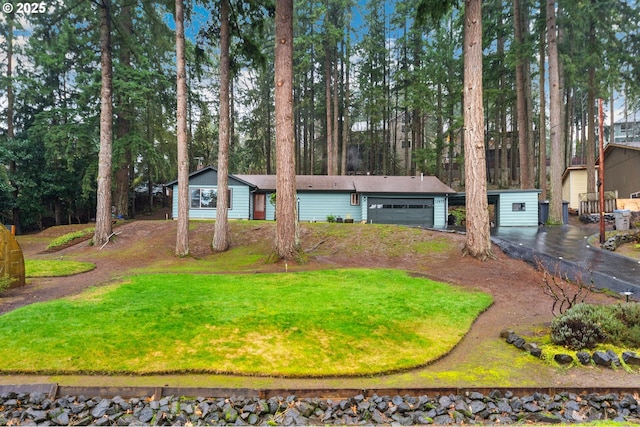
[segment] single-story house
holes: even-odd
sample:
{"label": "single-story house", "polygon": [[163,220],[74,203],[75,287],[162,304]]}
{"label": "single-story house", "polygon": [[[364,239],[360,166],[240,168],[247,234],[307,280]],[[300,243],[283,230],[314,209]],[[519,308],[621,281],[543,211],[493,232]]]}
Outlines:
{"label": "single-story house", "polygon": [[[401,224],[440,228],[446,227],[448,212],[447,198],[456,192],[433,176],[373,176],[361,175],[347,176],[297,175],[296,180],[298,203],[298,216],[301,221],[325,221],[330,217],[357,222]],[[229,219],[241,219],[274,220],[276,216],[276,207],[271,202],[271,195],[276,191],[276,175],[229,175],[230,206],[228,212]],[[189,174],[189,217],[195,219],[215,219],[217,191],[217,170],[209,166]],[[172,217],[177,218],[178,185],[176,181],[166,184],[173,189]]]}
{"label": "single-story house", "polygon": [[[464,204],[464,193],[457,193],[434,176],[380,176],[358,175],[337,176],[315,175],[297,175],[296,180],[298,203],[298,214],[300,221],[326,221],[330,217],[358,222],[399,224],[438,228],[445,228],[447,224],[449,201],[454,199],[456,204]],[[228,212],[228,219],[275,220],[277,207],[272,203],[272,195],[276,190],[276,175],[229,175],[230,206]],[[488,193],[489,203],[495,205],[495,223],[505,226],[538,226],[537,199],[540,190],[508,190]],[[217,195],[217,170],[212,167],[206,167],[189,174],[189,217],[193,219],[215,219]],[[172,218],[178,218],[178,189],[177,180],[167,184],[172,190]]]}

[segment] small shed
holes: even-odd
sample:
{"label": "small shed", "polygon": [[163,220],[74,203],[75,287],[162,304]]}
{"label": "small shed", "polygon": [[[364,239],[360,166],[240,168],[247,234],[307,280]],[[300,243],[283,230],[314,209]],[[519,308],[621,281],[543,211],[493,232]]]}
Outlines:
{"label": "small shed", "polygon": [[587,193],[587,166],[573,166],[567,168],[563,174],[562,179],[562,196],[563,200],[568,202],[568,208],[577,212],[580,208],[580,200],[579,195],[582,194]]}
{"label": "small shed", "polygon": [[[538,189],[531,189],[527,190],[519,189],[510,189],[508,190],[491,190],[487,192],[487,196],[492,226],[505,227],[537,227],[539,224],[539,206],[538,199],[541,191]],[[449,197],[449,204],[452,206],[464,206],[466,202],[466,193],[458,193]]]}

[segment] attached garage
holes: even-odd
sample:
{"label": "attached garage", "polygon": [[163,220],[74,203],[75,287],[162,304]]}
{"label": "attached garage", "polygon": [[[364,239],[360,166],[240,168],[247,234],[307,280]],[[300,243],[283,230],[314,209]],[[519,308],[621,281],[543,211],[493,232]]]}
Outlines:
{"label": "attached garage", "polygon": [[407,225],[419,225],[423,227],[433,227],[434,223],[434,198],[380,198],[368,197],[367,216],[370,223],[396,224]]}

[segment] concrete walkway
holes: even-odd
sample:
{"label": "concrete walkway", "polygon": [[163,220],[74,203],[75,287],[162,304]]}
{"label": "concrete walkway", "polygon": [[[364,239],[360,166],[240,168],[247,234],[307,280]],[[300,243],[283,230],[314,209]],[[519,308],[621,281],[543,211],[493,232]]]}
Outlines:
{"label": "concrete walkway", "polygon": [[574,280],[580,280],[585,284],[591,284],[601,289],[609,289],[614,292],[622,294],[628,292],[631,299],[640,300],[640,262],[591,245],[588,241],[598,230],[588,226],[564,225],[562,226],[516,227],[503,227],[492,230],[492,241],[506,253],[514,258],[521,259],[535,266],[542,264],[549,271]]}

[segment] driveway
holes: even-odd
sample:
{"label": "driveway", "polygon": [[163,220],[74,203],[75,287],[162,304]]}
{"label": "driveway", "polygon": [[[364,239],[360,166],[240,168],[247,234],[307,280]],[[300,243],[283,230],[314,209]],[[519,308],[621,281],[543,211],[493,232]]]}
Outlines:
{"label": "driveway", "polygon": [[588,285],[591,281],[598,288],[611,290],[618,293],[630,292],[630,298],[640,300],[640,262],[588,244],[588,238],[599,232],[591,226],[565,225],[562,226],[514,227],[503,227],[492,230],[492,241],[511,257],[524,260],[529,263],[536,266],[541,263],[550,271],[568,277],[573,280],[577,279]]}

